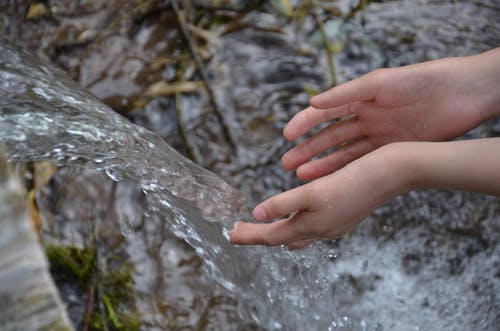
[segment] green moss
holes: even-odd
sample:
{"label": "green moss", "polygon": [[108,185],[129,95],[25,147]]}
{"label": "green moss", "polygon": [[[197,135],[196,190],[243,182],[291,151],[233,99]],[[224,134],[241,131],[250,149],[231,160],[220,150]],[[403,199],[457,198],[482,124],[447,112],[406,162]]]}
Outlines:
{"label": "green moss", "polygon": [[95,249],[85,248],[82,249],[70,246],[64,246],[46,245],[46,253],[50,263],[50,268],[52,273],[59,275],[63,278],[69,280],[77,280],[81,286],[85,287],[90,282],[92,274],[95,268],[96,254]]}
{"label": "green moss", "polygon": [[[134,306],[135,301],[133,284],[133,267],[118,256],[108,256],[107,260],[114,263],[106,264],[98,278],[96,264],[97,254],[95,248],[78,248],[71,246],[46,245],[46,253],[50,263],[51,272],[56,275],[62,280],[68,282],[76,282],[84,291],[94,293],[94,305],[90,316],[84,317],[90,327],[90,330],[97,331],[105,330],[104,321],[109,330],[116,331],[139,331],[141,324],[140,315],[136,312],[130,312],[130,307]],[[99,297],[99,288],[98,279],[101,280],[102,298]],[[105,314],[101,314],[99,307],[100,300],[105,310]],[[86,291],[89,287],[93,291]]]}

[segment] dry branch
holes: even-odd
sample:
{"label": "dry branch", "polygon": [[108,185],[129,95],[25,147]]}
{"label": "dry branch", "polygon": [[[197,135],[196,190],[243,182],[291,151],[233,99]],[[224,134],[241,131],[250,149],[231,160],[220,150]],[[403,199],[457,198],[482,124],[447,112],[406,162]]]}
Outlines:
{"label": "dry branch", "polygon": [[218,121],[221,125],[222,133],[227,142],[233,150],[236,150],[236,145],[231,136],[230,131],[216,102],[214,92],[210,85],[210,81],[209,76],[192,38],[191,37],[184,13],[179,6],[178,2],[175,0],[169,0],[177,17],[181,31],[187,42],[190,51],[196,64],[197,69],[203,81],[205,87],[208,94],[210,103],[213,109]]}

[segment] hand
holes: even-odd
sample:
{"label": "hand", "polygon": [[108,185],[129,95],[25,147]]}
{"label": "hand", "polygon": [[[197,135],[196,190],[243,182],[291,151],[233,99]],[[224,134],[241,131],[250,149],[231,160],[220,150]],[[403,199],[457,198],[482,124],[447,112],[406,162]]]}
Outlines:
{"label": "hand", "polygon": [[[400,141],[442,141],[461,135],[486,120],[481,94],[488,89],[492,89],[491,84],[498,80],[499,49],[481,55],[465,58],[450,58],[397,68],[380,69],[354,80],[336,87],[311,99],[311,107],[296,114],[285,127],[284,136],[287,140],[295,140],[319,124],[343,117],[348,118],[335,122],[289,151],[282,157],[282,166],[287,170],[297,169],[297,176],[304,180],[315,179],[333,172],[359,157],[385,144]],[[338,147],[336,151],[320,159],[310,161],[312,158],[332,147]],[[485,67],[484,62],[496,64],[494,70]],[[498,100],[498,94],[494,91],[487,96],[495,95]],[[498,103],[492,103],[497,111]]]}
{"label": "hand", "polygon": [[291,248],[300,248],[306,245],[309,241],[327,238],[334,238],[349,232],[375,208],[397,194],[406,190],[408,186],[407,175],[413,173],[410,166],[403,161],[397,159],[401,154],[397,146],[393,144],[385,148],[381,148],[360,158],[334,173],[299,187],[274,196],[257,206],[253,212],[253,217],[259,222],[269,221],[275,218],[281,218],[292,215],[273,223],[261,224],[238,222],[231,234],[231,242],[235,244],[258,244],[271,246],[280,245],[287,245]]}
{"label": "hand", "polygon": [[[500,156],[498,152],[499,138],[440,143],[392,142],[414,140],[434,141],[448,139],[464,133],[487,119],[500,115],[500,93],[496,90],[500,83],[500,47],[491,51],[472,57],[441,60],[399,68],[378,70],[353,81],[339,86],[311,100],[311,107],[297,114],[285,128],[284,138],[295,140],[320,123],[347,116],[348,118],[333,124],[299,145],[283,156],[282,163],[285,169],[297,169],[297,175],[303,179],[317,179],[312,182],[270,198],[257,206],[252,213],[256,221],[265,222],[277,218],[288,217],[272,223],[262,224],[238,222],[231,233],[231,243],[239,244],[287,245],[291,248],[301,248],[314,239],[334,238],[350,231],[374,209],[393,196],[415,188],[443,188],[482,192],[500,196]],[[319,160],[309,161],[315,156],[332,147],[338,147],[337,151]]]}
{"label": "hand", "polygon": [[417,188],[440,188],[480,192],[500,196],[500,138],[490,138],[436,143],[422,142],[392,143],[367,154],[335,172],[302,186],[274,196],[260,204],[253,210],[253,216],[259,223],[292,215],[275,223],[261,224],[238,222],[231,234],[231,243],[238,244],[287,245],[291,248],[301,248],[313,240],[337,237],[349,232],[373,210],[384,202],[401,193]]}

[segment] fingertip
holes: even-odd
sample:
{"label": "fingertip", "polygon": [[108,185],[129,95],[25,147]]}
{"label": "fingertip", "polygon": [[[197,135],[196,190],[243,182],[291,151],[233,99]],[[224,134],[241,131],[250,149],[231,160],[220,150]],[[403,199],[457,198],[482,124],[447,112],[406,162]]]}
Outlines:
{"label": "fingertip", "polygon": [[287,124],[283,130],[283,137],[288,141],[293,141],[297,138],[296,133],[295,131],[294,133],[294,129],[290,124]]}
{"label": "fingertip", "polygon": [[300,179],[306,181],[315,179],[319,177],[318,172],[314,169],[308,164],[299,167],[296,171],[296,176]]}
{"label": "fingertip", "polygon": [[263,245],[270,246],[271,242],[267,241],[266,238],[269,234],[266,230],[269,224],[257,224],[249,222],[237,222],[234,229],[230,233],[230,242],[235,245]]}
{"label": "fingertip", "polygon": [[230,235],[237,231],[238,231],[238,229],[243,222],[241,221],[237,221],[233,226],[233,228],[227,232],[230,234]]}
{"label": "fingertip", "polygon": [[323,109],[321,108],[326,108],[329,106],[326,104],[327,98],[326,92],[324,93],[322,93],[315,96],[310,99],[310,105],[314,108]]}
{"label": "fingertip", "polygon": [[306,127],[304,122],[305,116],[308,112],[312,110],[312,107],[307,107],[294,115],[287,124],[283,130],[283,137],[288,141],[295,141],[307,132],[309,128]]}
{"label": "fingertip", "polygon": [[238,221],[234,224],[233,229],[232,229],[228,231],[230,242],[233,244],[239,244],[237,245],[243,244],[242,229],[241,229],[244,225],[245,222]]}
{"label": "fingertip", "polygon": [[280,162],[283,169],[289,171],[294,170],[298,167],[294,164],[293,160],[293,158],[290,153],[291,152],[286,152],[281,158]]}
{"label": "fingertip", "polygon": [[266,210],[262,205],[257,205],[253,210],[252,215],[255,220],[259,222],[264,222],[269,220],[268,214]]}
{"label": "fingertip", "polygon": [[297,116],[293,118],[292,118],[286,126],[283,131],[283,136],[287,141],[292,142],[296,141],[298,139],[302,136],[307,132],[307,128],[305,128],[301,122],[301,120],[302,116]]}

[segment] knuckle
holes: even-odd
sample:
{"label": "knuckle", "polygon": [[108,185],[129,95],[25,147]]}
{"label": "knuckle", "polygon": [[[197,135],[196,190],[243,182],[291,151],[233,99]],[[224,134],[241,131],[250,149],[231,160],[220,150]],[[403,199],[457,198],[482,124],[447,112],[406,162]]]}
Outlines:
{"label": "knuckle", "polygon": [[351,116],[355,114],[355,110],[352,102],[351,102],[347,104],[347,116]]}
{"label": "knuckle", "polygon": [[336,130],[336,126],[332,126],[332,127],[327,128],[328,139],[329,139],[331,145],[334,146],[340,143],[341,143],[340,138],[337,134],[335,128]]}
{"label": "knuckle", "polygon": [[320,119],[321,122],[326,122],[330,121],[330,116],[328,110],[323,109],[319,109],[315,111],[320,115],[318,115]]}
{"label": "knuckle", "polygon": [[314,156],[316,154],[314,148],[313,143],[312,145],[311,139],[307,139],[309,140],[304,141],[304,145],[303,145],[306,151],[306,154],[309,156]]}
{"label": "knuckle", "polygon": [[354,154],[352,150],[350,148],[346,147],[341,149],[342,153],[342,158],[344,163],[350,163],[354,158]]}

